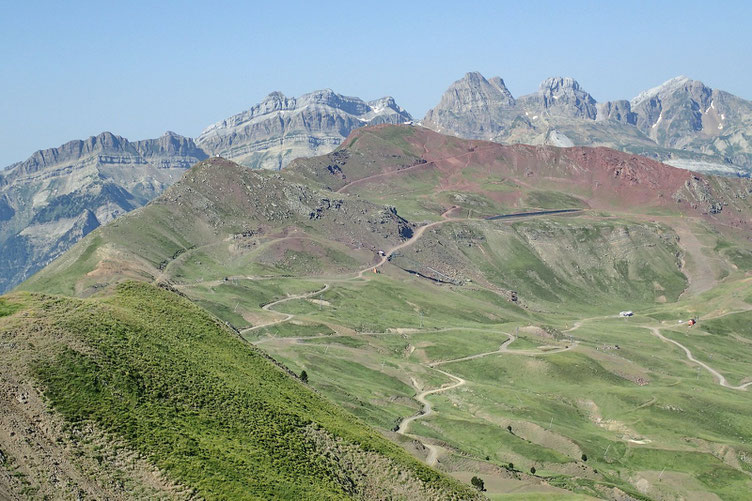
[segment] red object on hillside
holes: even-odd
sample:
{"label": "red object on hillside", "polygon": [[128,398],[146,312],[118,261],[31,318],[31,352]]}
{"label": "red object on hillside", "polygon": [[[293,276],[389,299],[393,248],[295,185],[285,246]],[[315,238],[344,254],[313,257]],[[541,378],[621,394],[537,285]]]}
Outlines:
{"label": "red object on hillside", "polygon": [[696,324],[696,323],[695,319],[690,319],[688,322],[688,326],[690,326],[690,327]]}

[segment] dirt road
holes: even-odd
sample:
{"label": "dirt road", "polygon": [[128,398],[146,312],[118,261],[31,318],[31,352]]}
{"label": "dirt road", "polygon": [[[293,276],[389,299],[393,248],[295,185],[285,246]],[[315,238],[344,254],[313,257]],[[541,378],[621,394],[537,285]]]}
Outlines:
{"label": "dirt road", "polygon": [[[454,382],[436,389],[424,391],[414,398],[423,405],[419,413],[402,420],[396,432],[402,435],[409,436],[421,442],[427,448],[429,452],[426,459],[426,463],[431,466],[436,464],[438,456],[438,448],[430,443],[425,442],[416,436],[407,433],[407,429],[410,423],[414,421],[428,416],[434,412],[430,402],[425,398],[429,395],[435,394],[454,389],[466,384],[466,380],[439,369],[433,369],[451,378]],[[414,379],[412,379],[413,385],[417,387]]]}
{"label": "dirt road", "polygon": [[728,383],[725,377],[707,364],[694,358],[692,352],[686,347],[680,343],[664,336],[661,334],[659,329],[655,327],[647,327],[653,334],[664,342],[671,343],[682,349],[685,353],[688,360],[706,369],[718,382],[722,386],[731,389],[744,391],[750,386],[752,386],[752,381],[747,383],[735,386]]}
{"label": "dirt road", "polygon": [[323,288],[319,290],[304,294],[291,296],[269,303],[263,306],[262,309],[266,311],[271,311],[278,314],[284,315],[284,318],[264,324],[260,324],[255,326],[240,330],[241,333],[244,333],[289,321],[296,315],[292,314],[285,314],[271,310],[272,307],[278,304],[297,299],[305,299],[322,293],[329,289],[329,284],[325,284]]}

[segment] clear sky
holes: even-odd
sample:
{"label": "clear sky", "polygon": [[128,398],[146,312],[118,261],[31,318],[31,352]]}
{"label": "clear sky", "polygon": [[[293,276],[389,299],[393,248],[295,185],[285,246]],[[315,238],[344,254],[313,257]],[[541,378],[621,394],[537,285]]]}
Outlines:
{"label": "clear sky", "polygon": [[276,89],[290,96],[325,87],[369,100],[389,94],[418,119],[437,102],[445,88],[468,71],[480,71],[487,77],[501,75],[515,97],[534,91],[544,78],[555,75],[572,76],[599,101],[633,96],[680,73],[752,100],[752,1],[504,1],[472,2],[443,1],[297,2],[154,1],[142,2],[0,0],[0,167],[25,159],[34,151],[108,130],[133,140],[157,137],[168,129],[194,138],[207,125],[248,108]]}

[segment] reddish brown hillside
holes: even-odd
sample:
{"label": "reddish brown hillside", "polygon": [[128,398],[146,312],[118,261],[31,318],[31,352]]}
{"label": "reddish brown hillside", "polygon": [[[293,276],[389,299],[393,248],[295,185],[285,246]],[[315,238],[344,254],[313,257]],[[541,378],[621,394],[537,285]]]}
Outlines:
{"label": "reddish brown hillside", "polygon": [[[293,174],[315,179],[331,189],[344,192],[364,189],[370,184],[394,183],[407,174],[438,173],[434,188],[437,194],[443,191],[456,191],[478,193],[498,202],[513,205],[532,191],[553,191],[575,196],[592,208],[620,210],[644,210],[648,208],[678,210],[689,215],[702,215],[726,224],[749,227],[752,213],[752,183],[749,179],[723,178],[702,175],[674,167],[643,157],[606,148],[505,145],[479,140],[466,140],[440,134],[421,127],[381,125],[355,130],[336,152],[318,158],[297,160],[291,167]],[[515,188],[506,190],[492,189],[493,184],[505,183]]]}

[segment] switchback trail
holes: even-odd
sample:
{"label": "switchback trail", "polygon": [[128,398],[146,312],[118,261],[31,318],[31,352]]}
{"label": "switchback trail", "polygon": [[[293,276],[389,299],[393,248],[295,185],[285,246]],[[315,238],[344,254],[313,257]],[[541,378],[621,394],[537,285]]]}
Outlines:
{"label": "switchback trail", "polygon": [[[407,428],[411,422],[429,415],[433,413],[431,403],[425,398],[429,395],[438,393],[454,389],[466,384],[466,380],[439,369],[433,369],[451,378],[454,382],[436,389],[424,391],[416,396],[415,399],[422,404],[421,410],[416,414],[401,421],[396,432],[402,435],[408,436],[422,443],[429,451],[426,462],[430,467],[437,463],[438,451],[437,447],[422,440],[416,436],[407,433]],[[414,379],[413,380],[413,386],[416,386]]]}
{"label": "switchback trail", "polygon": [[267,304],[262,307],[263,310],[285,315],[285,317],[281,319],[263,324],[258,325],[240,330],[241,333],[245,333],[265,327],[282,323],[291,320],[296,315],[292,314],[288,314],[277,312],[270,309],[274,306],[281,303],[297,299],[305,299],[319,294],[324,292],[329,289],[329,284],[325,284],[323,288],[319,290],[299,295],[289,296]]}
{"label": "switchback trail", "polygon": [[[466,384],[466,380],[439,368],[437,366],[445,364],[482,358],[487,356],[505,353],[529,356],[545,355],[564,352],[573,348],[574,344],[559,349],[542,352],[537,352],[533,350],[509,350],[508,346],[517,338],[511,334],[502,332],[509,338],[496,350],[491,352],[486,352],[450,360],[441,361],[425,364],[430,368],[450,378],[453,382],[435,389],[421,392],[415,398],[422,406],[419,412],[401,421],[396,432],[401,435],[408,436],[422,443],[429,451],[425,461],[430,467],[436,464],[438,456],[438,447],[423,440],[426,439],[408,433],[407,429],[410,423],[428,416],[434,412],[430,403],[425,397],[454,389]],[[412,379],[413,386],[417,388],[416,381]]]}
{"label": "switchback trail", "polygon": [[669,338],[661,334],[659,329],[655,327],[647,327],[653,334],[664,342],[671,343],[682,349],[686,353],[687,359],[699,365],[708,371],[718,382],[723,387],[736,390],[745,390],[750,386],[752,386],[752,381],[736,386],[729,384],[726,379],[722,374],[705,363],[694,358],[692,352],[686,347],[680,343]]}

